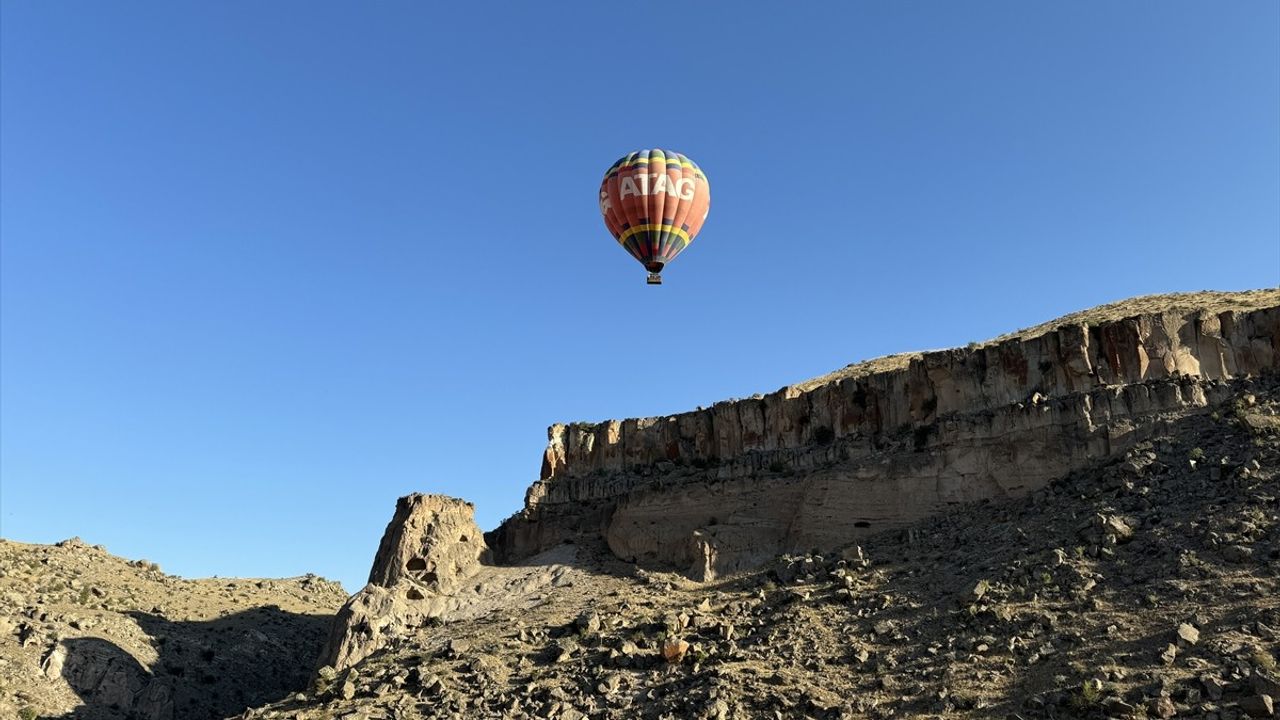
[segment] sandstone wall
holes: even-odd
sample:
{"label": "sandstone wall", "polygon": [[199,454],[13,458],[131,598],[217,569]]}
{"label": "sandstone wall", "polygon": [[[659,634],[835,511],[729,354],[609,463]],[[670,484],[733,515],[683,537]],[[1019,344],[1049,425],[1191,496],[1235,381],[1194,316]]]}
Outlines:
{"label": "sandstone wall", "polygon": [[781,552],[834,545],[967,502],[1028,492],[1071,470],[1125,448],[1151,432],[1164,417],[1203,406],[1227,395],[1226,381],[1280,369],[1280,302],[1262,308],[1217,311],[1168,309],[1095,324],[1071,323],[1037,334],[970,348],[923,353],[892,370],[840,378],[806,389],[793,385],[763,397],[718,403],[709,409],[663,417],[551,426],[540,479],[527,492],[525,509],[486,537],[501,560],[516,560],[576,536],[603,536],[617,555],[644,563],[680,567],[701,579],[747,567]]}

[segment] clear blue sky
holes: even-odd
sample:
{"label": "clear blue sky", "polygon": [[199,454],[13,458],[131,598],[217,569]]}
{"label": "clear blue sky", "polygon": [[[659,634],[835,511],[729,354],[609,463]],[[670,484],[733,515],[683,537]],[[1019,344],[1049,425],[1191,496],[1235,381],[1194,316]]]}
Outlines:
{"label": "clear blue sky", "polygon": [[[314,571],[359,588],[398,495],[421,490],[470,498],[486,530],[517,509],[537,473],[549,423],[665,414],[777,388],[882,353],[966,344],[1096,304],[1144,293],[1271,286],[1280,283],[1280,3],[1132,2],[563,3],[83,2],[5,1],[0,7],[0,533],[15,540],[46,543],[74,535],[184,575],[282,576]],[[621,153],[650,146],[686,152],[709,173],[713,206],[704,232],[655,289],[604,229],[595,202],[600,175]]]}

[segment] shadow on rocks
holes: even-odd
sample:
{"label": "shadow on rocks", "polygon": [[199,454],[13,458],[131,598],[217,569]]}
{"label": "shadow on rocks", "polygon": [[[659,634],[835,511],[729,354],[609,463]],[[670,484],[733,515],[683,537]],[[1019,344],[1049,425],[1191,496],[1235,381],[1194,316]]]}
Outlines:
{"label": "shadow on rocks", "polygon": [[158,656],[148,669],[131,653],[112,642],[98,638],[70,638],[62,641],[62,676],[85,704],[55,720],[196,720],[233,716],[251,707],[277,701],[306,688],[315,657],[320,651],[332,622],[332,616],[295,614],[270,605],[207,621],[171,621],[157,615],[138,612],[130,613],[151,642]]}

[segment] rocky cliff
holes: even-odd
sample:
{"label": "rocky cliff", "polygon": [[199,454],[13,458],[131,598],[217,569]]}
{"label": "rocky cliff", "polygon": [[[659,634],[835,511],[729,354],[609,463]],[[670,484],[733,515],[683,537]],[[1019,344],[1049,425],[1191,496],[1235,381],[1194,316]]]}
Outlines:
{"label": "rocky cliff", "polygon": [[1165,718],[1219,720],[1275,717],[1280,681],[1280,375],[1226,380],[1229,394],[1218,404],[1165,415],[1150,439],[1021,497],[993,500],[868,536],[831,552],[784,555],[764,567],[711,584],[691,581],[677,573],[643,570],[617,559],[599,542],[559,546],[519,567],[484,565],[452,594],[466,603],[441,621],[397,629],[383,649],[350,666],[328,669],[310,689],[241,715],[241,720],[364,718],[623,720],[802,718],[833,720],[1024,718],[1028,720]]}
{"label": "rocky cliff", "polygon": [[1280,290],[1145,297],[1067,317],[1015,335],[965,348],[892,356],[772,393],[670,416],[551,426],[540,479],[527,492],[525,508],[486,537],[501,562],[519,559],[577,537],[603,537],[617,557],[649,566],[680,568],[699,580],[754,566],[783,552],[836,546],[974,501],[1022,495],[1085,465],[1112,456],[1151,435],[1169,416],[1222,399],[1229,379],[1274,372],[1280,365]]}

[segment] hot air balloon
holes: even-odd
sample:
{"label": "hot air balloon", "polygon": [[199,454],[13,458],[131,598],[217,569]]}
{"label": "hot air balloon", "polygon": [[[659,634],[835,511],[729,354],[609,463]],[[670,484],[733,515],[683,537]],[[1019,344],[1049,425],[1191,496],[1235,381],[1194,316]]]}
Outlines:
{"label": "hot air balloon", "polygon": [[691,243],[702,227],[709,210],[710,199],[709,184],[705,175],[694,162],[682,154],[658,149],[632,152],[622,157],[609,168],[601,184],[599,195],[600,209],[607,227],[621,246],[649,271],[648,284],[661,284],[661,270]]}

